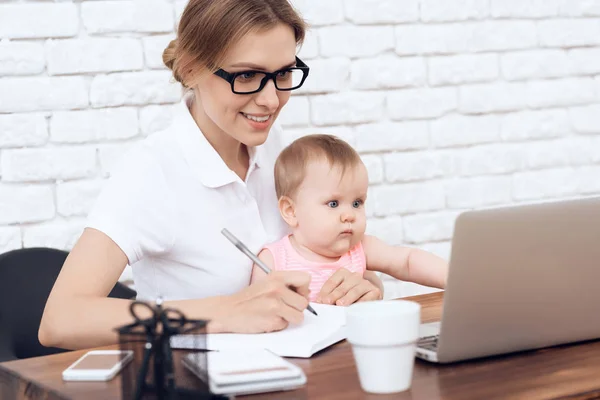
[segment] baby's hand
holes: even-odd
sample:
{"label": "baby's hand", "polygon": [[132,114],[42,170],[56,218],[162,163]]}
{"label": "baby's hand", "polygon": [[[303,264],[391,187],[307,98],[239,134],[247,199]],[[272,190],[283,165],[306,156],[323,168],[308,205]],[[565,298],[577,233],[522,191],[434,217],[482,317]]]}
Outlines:
{"label": "baby's hand", "polygon": [[346,306],[359,301],[381,300],[382,296],[381,290],[372,283],[364,278],[359,274],[353,273],[344,268],[340,268],[326,281],[321,290],[317,302],[325,304],[333,304],[342,306]]}

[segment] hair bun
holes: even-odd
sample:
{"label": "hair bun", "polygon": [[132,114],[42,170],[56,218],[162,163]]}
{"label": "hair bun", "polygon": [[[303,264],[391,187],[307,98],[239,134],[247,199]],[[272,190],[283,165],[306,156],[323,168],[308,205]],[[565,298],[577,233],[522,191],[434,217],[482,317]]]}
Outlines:
{"label": "hair bun", "polygon": [[170,42],[163,52],[162,56],[163,62],[169,69],[173,70],[176,56],[177,44],[177,39],[175,39],[170,41]]}
{"label": "hair bun", "polygon": [[167,46],[163,52],[162,59],[163,57],[163,63],[173,72],[173,76],[175,80],[185,86],[182,79],[175,66],[175,62],[179,55],[178,44],[177,38],[170,41],[169,45]]}

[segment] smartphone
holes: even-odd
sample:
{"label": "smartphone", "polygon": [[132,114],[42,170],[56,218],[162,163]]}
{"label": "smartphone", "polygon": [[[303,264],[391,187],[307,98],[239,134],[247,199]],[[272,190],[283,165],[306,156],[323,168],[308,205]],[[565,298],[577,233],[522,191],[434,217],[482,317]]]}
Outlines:
{"label": "smartphone", "polygon": [[109,350],[94,350],[88,352],[62,372],[62,376],[64,381],[108,381],[115,377],[133,358],[133,351]]}

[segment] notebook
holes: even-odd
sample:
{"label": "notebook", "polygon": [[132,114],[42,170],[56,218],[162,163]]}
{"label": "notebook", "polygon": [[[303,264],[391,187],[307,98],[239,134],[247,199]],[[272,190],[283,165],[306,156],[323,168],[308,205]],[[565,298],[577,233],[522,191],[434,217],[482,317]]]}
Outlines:
{"label": "notebook", "polygon": [[[345,325],[345,307],[310,303],[318,315],[317,317],[305,311],[304,322],[300,325],[291,325],[282,331],[258,334],[208,334],[205,348],[209,350],[256,349],[266,349],[282,357],[291,357],[308,358],[319,351],[346,338]],[[201,341],[194,340],[190,335],[178,335],[171,338],[171,348],[191,349]]]}

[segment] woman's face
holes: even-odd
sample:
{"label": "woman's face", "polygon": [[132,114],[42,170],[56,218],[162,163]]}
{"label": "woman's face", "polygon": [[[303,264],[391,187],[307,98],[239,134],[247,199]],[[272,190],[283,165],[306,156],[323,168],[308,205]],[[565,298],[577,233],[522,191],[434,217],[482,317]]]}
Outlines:
{"label": "woman's face", "polygon": [[[200,101],[200,106],[206,115],[205,122],[219,129],[236,140],[248,146],[257,146],[264,143],[273,124],[283,106],[288,102],[291,91],[280,91],[276,89],[271,79],[260,92],[249,94],[234,94],[231,89],[231,83],[211,73],[197,84],[194,89]],[[281,24],[271,29],[248,34],[231,48],[223,64],[220,68],[230,73],[252,70],[272,72],[295,64],[296,41],[292,28],[286,25]]]}

